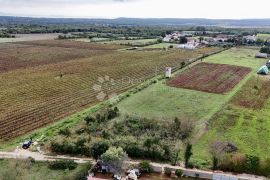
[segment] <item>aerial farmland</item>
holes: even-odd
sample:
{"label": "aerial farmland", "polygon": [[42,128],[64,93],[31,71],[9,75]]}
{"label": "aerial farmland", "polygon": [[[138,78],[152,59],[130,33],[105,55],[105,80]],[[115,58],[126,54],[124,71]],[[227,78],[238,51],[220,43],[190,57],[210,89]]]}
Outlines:
{"label": "aerial farmland", "polygon": [[[255,29],[245,28],[227,29],[222,26],[183,26],[167,24],[135,25],[121,20],[118,25],[109,20],[97,20],[90,23],[85,19],[69,24],[73,20],[57,19],[46,19],[38,25],[32,23],[37,19],[17,19],[25,24],[16,23],[16,18],[11,20],[7,17],[0,25],[0,41],[0,178],[21,176],[25,179],[90,179],[94,178],[113,179],[141,179],[150,180],[190,179],[197,178],[216,179],[213,177],[258,179],[270,176],[270,144],[269,103],[270,91],[269,60],[270,48],[268,42],[268,29]],[[13,23],[5,25],[8,20]],[[263,56],[257,57],[258,52]]]}

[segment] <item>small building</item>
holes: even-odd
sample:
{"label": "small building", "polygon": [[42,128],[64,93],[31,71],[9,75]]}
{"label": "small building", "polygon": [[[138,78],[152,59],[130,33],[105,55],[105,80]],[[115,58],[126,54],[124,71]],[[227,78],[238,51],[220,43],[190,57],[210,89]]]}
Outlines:
{"label": "small building", "polygon": [[165,77],[167,78],[171,78],[172,74],[172,68],[171,67],[167,67],[165,71]]}
{"label": "small building", "polygon": [[198,43],[188,43],[186,44],[182,44],[175,46],[178,48],[184,49],[188,49],[191,50],[196,49],[196,47],[200,44]]}
{"label": "small building", "polygon": [[267,58],[269,56],[265,53],[258,53],[254,56],[257,58]]}

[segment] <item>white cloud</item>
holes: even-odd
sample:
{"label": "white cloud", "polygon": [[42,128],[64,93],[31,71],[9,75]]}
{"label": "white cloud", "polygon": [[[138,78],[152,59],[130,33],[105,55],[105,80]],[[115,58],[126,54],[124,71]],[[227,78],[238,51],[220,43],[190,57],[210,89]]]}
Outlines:
{"label": "white cloud", "polygon": [[216,0],[144,0],[46,0],[0,0],[0,12],[16,15],[35,16],[55,16],[78,17],[106,17],[110,18],[117,17],[132,17],[147,18],[151,17],[156,18],[210,18],[215,19],[228,18],[232,19],[253,18],[270,18],[268,11],[270,3],[269,0],[228,0],[224,1]]}

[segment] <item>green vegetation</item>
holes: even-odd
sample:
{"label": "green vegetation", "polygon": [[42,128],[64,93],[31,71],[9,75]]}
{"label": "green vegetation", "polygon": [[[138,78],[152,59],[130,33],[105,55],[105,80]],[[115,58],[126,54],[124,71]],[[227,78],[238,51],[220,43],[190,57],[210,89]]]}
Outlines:
{"label": "green vegetation", "polygon": [[[177,88],[173,88],[168,86],[163,82],[158,82],[150,87],[120,102],[118,106],[121,112],[125,114],[133,114],[144,117],[149,118],[166,119],[170,118],[173,119],[177,117],[181,119],[194,119],[198,120],[206,118],[210,114],[215,112],[215,110],[221,107],[223,103],[220,99],[224,96],[220,95],[190,90]],[[196,109],[193,107],[196,106]]]}
{"label": "green vegetation", "polygon": [[26,160],[0,160],[0,179],[3,180],[30,180],[28,179],[35,180],[45,179],[66,180],[84,180],[87,174],[89,169],[91,168],[91,164],[79,164],[78,167],[73,170],[51,170],[47,162],[34,162],[28,159]]}
{"label": "green vegetation", "polygon": [[175,172],[175,173],[177,177],[181,177],[183,174],[182,170],[177,169]]}
{"label": "green vegetation", "polygon": [[78,164],[75,162],[71,160],[58,160],[60,161],[56,161],[50,162],[48,167],[53,170],[64,170],[68,169],[69,170],[73,170],[77,168]]}
{"label": "green vegetation", "polygon": [[151,173],[153,170],[151,166],[149,161],[143,161],[139,163],[139,168],[142,173]]}
{"label": "green vegetation", "polygon": [[105,153],[101,155],[101,159],[103,163],[110,167],[114,172],[120,175],[123,173],[124,167],[124,163],[127,159],[128,158],[126,153],[125,153],[121,147],[118,148],[114,147],[110,147]]}
{"label": "green vegetation", "polygon": [[264,46],[266,47],[262,47],[260,50],[261,53],[265,53],[270,54],[270,47],[269,46]]}
{"label": "green vegetation", "polygon": [[249,67],[257,71],[260,66],[265,63],[265,59],[256,59],[254,58],[255,54],[260,50],[257,48],[246,48],[242,47],[244,48],[233,48],[223,53],[220,53],[209,57],[204,61],[214,63],[227,64],[240,66]]}
{"label": "green vegetation", "polygon": [[[116,117],[113,119],[108,119],[100,121],[98,118],[90,122],[91,123],[84,122],[71,130],[72,134],[68,136],[68,137],[62,134],[52,139],[50,145],[50,149],[54,152],[72,154],[78,155],[77,154],[98,158],[111,147],[115,146],[123,148],[130,158],[144,158],[162,161],[173,162],[178,154],[179,149],[182,142],[183,141],[189,138],[193,130],[193,122],[186,120],[187,121],[182,120],[180,123],[179,119],[163,121],[153,119],[149,119],[133,116],[123,115]],[[103,114],[104,110],[94,113],[101,118],[104,114],[109,114],[107,108]]]}
{"label": "green vegetation", "polygon": [[188,143],[186,147],[184,156],[185,160],[185,167],[187,168],[191,166],[189,161],[190,161],[191,156],[193,155],[192,150],[192,144],[190,144]]}
{"label": "green vegetation", "polygon": [[265,41],[269,41],[270,39],[270,34],[257,34],[257,38],[261,39]]}
{"label": "green vegetation", "polygon": [[[267,97],[265,97],[266,91],[260,89],[265,87],[260,86],[258,82],[258,88],[254,89],[254,82],[257,82],[257,78],[253,77],[250,81],[248,81],[241,91],[240,90],[228,105],[227,105],[210,120],[209,130],[205,136],[199,141],[197,143],[194,148],[194,158],[200,161],[203,159],[209,159],[210,155],[207,149],[201,147],[208,147],[212,144],[217,141],[228,141],[234,143],[237,147],[239,152],[250,155],[260,157],[262,160],[269,157],[269,150],[270,143],[269,138],[270,138],[269,134],[270,126],[268,119],[269,115],[270,103],[268,96],[269,96],[269,91],[267,91]],[[259,95],[262,100],[257,101]],[[246,96],[244,98],[242,93],[246,93]],[[246,102],[243,104],[240,102]]]}

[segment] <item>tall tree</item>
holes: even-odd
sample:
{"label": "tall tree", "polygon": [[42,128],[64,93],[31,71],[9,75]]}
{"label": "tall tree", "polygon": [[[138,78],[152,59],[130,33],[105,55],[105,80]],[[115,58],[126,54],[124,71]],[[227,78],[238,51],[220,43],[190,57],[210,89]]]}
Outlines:
{"label": "tall tree", "polygon": [[105,153],[101,155],[101,159],[103,163],[109,167],[115,174],[121,175],[123,169],[123,165],[125,161],[126,161],[128,157],[126,153],[125,153],[121,147],[118,148],[114,147],[110,147]]}
{"label": "tall tree", "polygon": [[184,158],[185,158],[185,166],[187,169],[189,165],[189,161],[192,155],[193,155],[192,150],[192,144],[188,143],[186,147]]}

